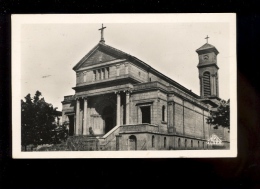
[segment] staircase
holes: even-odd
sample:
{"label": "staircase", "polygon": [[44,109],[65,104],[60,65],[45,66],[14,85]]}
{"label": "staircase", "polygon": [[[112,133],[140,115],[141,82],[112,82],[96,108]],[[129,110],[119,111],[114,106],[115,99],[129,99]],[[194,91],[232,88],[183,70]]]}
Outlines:
{"label": "staircase", "polygon": [[102,150],[114,150],[115,152],[116,148],[116,135],[118,135],[120,130],[120,125],[118,126],[116,126],[103,136],[101,137],[97,137],[97,138],[99,141],[99,149]]}

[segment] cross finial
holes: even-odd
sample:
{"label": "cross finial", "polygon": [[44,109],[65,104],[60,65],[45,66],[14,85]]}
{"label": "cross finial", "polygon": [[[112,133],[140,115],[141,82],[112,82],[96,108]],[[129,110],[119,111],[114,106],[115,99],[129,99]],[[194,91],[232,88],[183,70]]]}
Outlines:
{"label": "cross finial", "polygon": [[101,30],[101,38],[100,42],[104,42],[103,43],[105,42],[103,35],[103,30],[107,27],[103,27],[103,23],[102,22],[102,27],[98,30]]}
{"label": "cross finial", "polygon": [[206,38],[205,38],[207,41],[208,44],[208,37],[209,39],[208,34]]}

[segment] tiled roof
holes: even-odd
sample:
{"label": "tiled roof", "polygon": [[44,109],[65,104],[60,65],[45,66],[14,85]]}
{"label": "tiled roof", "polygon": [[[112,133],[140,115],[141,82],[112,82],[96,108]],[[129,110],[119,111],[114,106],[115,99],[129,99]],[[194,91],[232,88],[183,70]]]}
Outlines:
{"label": "tiled roof", "polygon": [[206,43],[198,49],[197,48],[196,52],[210,49],[214,49],[217,53],[218,54],[219,53],[215,46],[212,45],[208,43]]}

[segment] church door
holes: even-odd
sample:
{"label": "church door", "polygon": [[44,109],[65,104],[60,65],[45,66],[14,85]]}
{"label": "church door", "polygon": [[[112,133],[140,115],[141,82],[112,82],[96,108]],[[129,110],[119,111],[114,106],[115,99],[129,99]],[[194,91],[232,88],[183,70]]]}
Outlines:
{"label": "church door", "polygon": [[106,117],[105,120],[105,133],[109,132],[113,127],[113,118],[111,117]]}
{"label": "church door", "polygon": [[105,132],[106,133],[108,132],[115,126],[114,121],[114,109],[110,106],[108,106],[104,108],[103,112],[103,116],[102,116],[104,120]]}

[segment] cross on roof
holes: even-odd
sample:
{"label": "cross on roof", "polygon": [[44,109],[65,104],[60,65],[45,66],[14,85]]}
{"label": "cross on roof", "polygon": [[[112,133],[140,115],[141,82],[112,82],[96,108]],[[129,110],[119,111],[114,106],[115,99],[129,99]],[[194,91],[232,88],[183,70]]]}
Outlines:
{"label": "cross on roof", "polygon": [[107,27],[103,27],[103,23],[102,22],[102,27],[98,30],[101,30],[101,38],[100,42],[105,42],[103,35],[103,30]]}
{"label": "cross on roof", "polygon": [[206,38],[205,38],[207,41],[208,44],[208,37],[209,39],[208,34]]}

